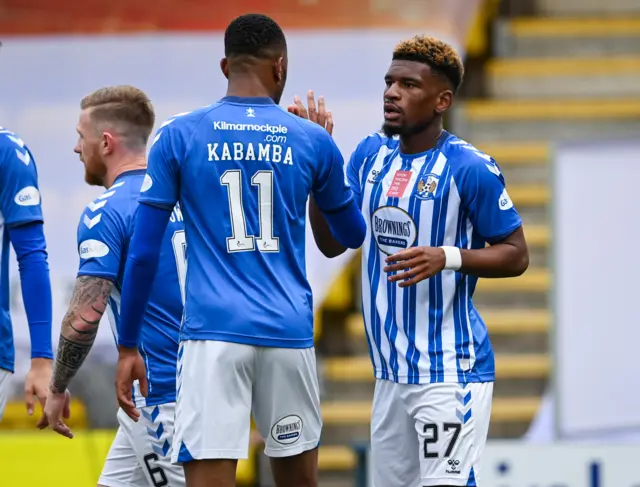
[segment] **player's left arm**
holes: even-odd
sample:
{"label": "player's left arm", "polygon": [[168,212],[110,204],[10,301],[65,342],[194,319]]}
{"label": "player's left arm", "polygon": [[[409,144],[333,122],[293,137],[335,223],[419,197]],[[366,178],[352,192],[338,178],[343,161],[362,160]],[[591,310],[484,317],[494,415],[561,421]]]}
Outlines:
{"label": "player's left arm", "polygon": [[522,222],[506,190],[503,176],[494,162],[474,161],[459,172],[457,181],[461,197],[461,207],[467,211],[473,227],[490,246],[480,249],[461,249],[453,246],[433,247],[415,247],[397,253],[387,258],[385,272],[404,271],[389,277],[390,281],[399,283],[402,288],[419,282],[447,269],[486,278],[496,278],[513,277],[523,274],[529,266],[529,254],[522,227]]}
{"label": "player's left arm", "polygon": [[141,191],[140,201],[134,221],[134,230],[130,245],[124,274],[122,294],[119,337],[119,354],[116,383],[116,393],[120,405],[127,415],[137,422],[139,415],[131,398],[132,383],[139,379],[141,392],[146,397],[147,389],[146,374],[138,352],[138,348],[145,310],[150,296],[154,279],[158,266],[163,236],[170,218],[171,212],[178,200],[180,170],[173,149],[171,127],[164,127],[156,136],[150,152],[147,172]]}
{"label": "player's left arm", "polygon": [[40,195],[34,158],[22,140],[11,134],[4,134],[0,140],[0,162],[2,177],[2,185],[0,189],[0,210],[18,261],[22,295],[29,328],[31,343],[31,368],[25,380],[25,401],[28,413],[32,414],[34,410],[34,395],[43,405],[45,401],[52,368],[52,298]]}

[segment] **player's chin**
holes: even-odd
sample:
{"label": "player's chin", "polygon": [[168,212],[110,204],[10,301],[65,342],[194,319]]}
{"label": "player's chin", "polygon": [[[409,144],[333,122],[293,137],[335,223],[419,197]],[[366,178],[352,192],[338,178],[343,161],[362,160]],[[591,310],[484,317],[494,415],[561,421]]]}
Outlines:
{"label": "player's chin", "polygon": [[101,186],[102,182],[101,178],[98,177],[94,175],[87,171],[85,171],[85,182],[90,185]]}
{"label": "player's chin", "polygon": [[403,131],[403,125],[398,121],[388,121],[388,120],[383,123],[382,128],[383,133],[388,137],[392,137],[396,135],[400,135]]}

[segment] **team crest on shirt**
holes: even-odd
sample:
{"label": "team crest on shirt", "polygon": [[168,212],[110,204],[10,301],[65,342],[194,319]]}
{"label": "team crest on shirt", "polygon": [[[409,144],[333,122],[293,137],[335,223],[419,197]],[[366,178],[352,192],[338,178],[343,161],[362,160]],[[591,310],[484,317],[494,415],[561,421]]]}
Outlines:
{"label": "team crest on shirt", "polygon": [[438,185],[439,181],[439,176],[432,174],[428,174],[421,177],[417,183],[415,194],[416,197],[420,199],[425,200],[433,199],[437,190]]}

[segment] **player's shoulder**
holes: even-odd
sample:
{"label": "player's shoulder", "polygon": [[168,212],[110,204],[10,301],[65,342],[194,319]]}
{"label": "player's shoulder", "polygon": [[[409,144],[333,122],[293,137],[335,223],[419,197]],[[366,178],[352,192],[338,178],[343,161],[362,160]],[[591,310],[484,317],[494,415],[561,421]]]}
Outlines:
{"label": "player's shoulder", "polygon": [[81,219],[81,225],[85,225],[89,230],[103,223],[110,226],[126,226],[128,221],[134,216],[137,205],[137,202],[144,177],[144,173],[140,170],[140,174],[130,175],[117,180],[113,185],[92,201],[85,207]]}
{"label": "player's shoulder", "polygon": [[163,121],[156,132],[152,145],[159,139],[164,132],[177,133],[183,135],[190,135],[197,125],[212,111],[221,106],[219,102],[213,104],[197,108],[192,110],[179,113],[171,116]]}
{"label": "player's shoulder", "polygon": [[498,176],[501,174],[499,169],[495,161],[492,157],[468,142],[452,134],[447,134],[447,139],[443,142],[440,150],[445,156],[447,160],[452,166],[453,170],[482,170],[486,169]]}
{"label": "player's shoulder", "polygon": [[446,138],[442,143],[440,150],[447,158],[449,162],[464,165],[474,165],[483,164],[492,160],[491,156],[488,155],[474,146],[470,143],[453,134],[447,133]]}
{"label": "player's shoulder", "polygon": [[22,138],[14,132],[10,130],[0,126],[0,153],[2,156],[0,159],[0,164],[10,161],[20,162],[26,166],[32,165],[33,161],[28,147]]}
{"label": "player's shoulder", "polygon": [[380,132],[375,132],[369,134],[360,141],[353,152],[352,159],[355,164],[360,164],[371,157],[379,154],[382,149],[387,152],[391,152],[397,149],[399,145],[399,137],[388,137]]}

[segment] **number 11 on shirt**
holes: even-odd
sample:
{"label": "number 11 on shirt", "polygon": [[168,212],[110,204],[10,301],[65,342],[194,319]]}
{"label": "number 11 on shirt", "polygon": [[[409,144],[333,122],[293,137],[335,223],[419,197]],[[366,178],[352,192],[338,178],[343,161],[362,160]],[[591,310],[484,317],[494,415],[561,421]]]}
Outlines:
{"label": "number 11 on shirt", "polygon": [[221,184],[227,187],[227,191],[231,218],[232,236],[227,238],[227,248],[229,252],[253,251],[257,249],[261,252],[279,252],[279,238],[274,237],[273,222],[273,171],[265,170],[256,172],[251,179],[252,186],[257,186],[259,205],[260,236],[256,237],[247,234],[246,220],[242,196],[242,170],[228,170],[220,178]]}

